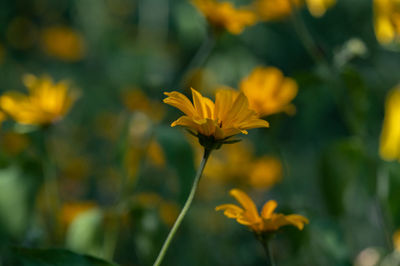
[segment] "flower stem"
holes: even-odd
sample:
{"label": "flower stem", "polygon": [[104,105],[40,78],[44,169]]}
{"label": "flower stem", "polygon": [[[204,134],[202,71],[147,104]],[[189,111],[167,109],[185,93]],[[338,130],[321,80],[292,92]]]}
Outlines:
{"label": "flower stem", "polygon": [[211,152],[211,150],[205,149],[204,153],[203,158],[198,169],[189,195],[178,217],[168,235],[160,251],[154,264],[152,265],[156,266],[160,265],[172,240],[183,219],[188,211],[191,205],[201,177],[207,161]]}
{"label": "flower stem", "polygon": [[271,237],[271,235],[266,235],[261,233],[255,233],[257,239],[259,240],[263,247],[266,255],[266,266],[275,266],[275,264],[271,250],[271,246],[269,242]]}

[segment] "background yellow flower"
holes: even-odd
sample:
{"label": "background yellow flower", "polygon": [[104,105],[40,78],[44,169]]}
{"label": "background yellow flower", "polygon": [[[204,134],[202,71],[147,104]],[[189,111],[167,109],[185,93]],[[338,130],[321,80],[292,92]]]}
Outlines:
{"label": "background yellow flower", "polygon": [[77,96],[68,91],[68,83],[64,81],[57,83],[53,83],[53,80],[49,76],[37,77],[31,74],[23,76],[23,81],[29,92],[29,96],[16,91],[11,91],[7,92],[0,97],[0,107],[17,122],[22,124],[37,125],[47,125],[62,119],[68,111],[75,100]]}
{"label": "background yellow flower", "polygon": [[216,211],[223,210],[225,215],[229,218],[236,219],[238,223],[245,225],[252,229],[254,232],[261,233],[272,232],[277,231],[281,226],[291,225],[296,227],[300,230],[304,229],[304,225],[309,223],[308,219],[300,215],[295,214],[289,215],[285,215],[273,212],[277,206],[276,201],[272,200],[265,203],[260,214],[258,213],[256,205],[246,193],[238,189],[232,189],[230,193],[242,206],[242,207],[232,204],[224,204],[216,207]]}
{"label": "background yellow flower", "polygon": [[383,44],[388,44],[392,42],[398,42],[399,38],[400,30],[400,5],[399,1],[393,0],[374,0],[374,27],[376,36],[379,42]]}
{"label": "background yellow flower", "polygon": [[385,114],[380,140],[380,156],[385,160],[400,160],[400,87],[395,87],[388,95],[385,104]]}
{"label": "background yellow flower", "polygon": [[284,77],[282,73],[279,69],[272,67],[256,67],[250,74],[250,75],[242,80],[240,84],[240,88],[247,97],[248,99],[250,108],[256,111],[261,116],[265,116],[284,111],[290,114],[295,113],[295,107],[290,103],[294,98],[297,95],[298,87],[297,83],[291,78]]}
{"label": "background yellow flower", "polygon": [[236,9],[231,2],[219,2],[215,0],[193,0],[194,5],[198,8],[200,12],[204,15],[211,25],[217,28],[224,29],[233,34],[240,34],[245,28],[245,27],[254,25],[257,21],[257,15],[248,9],[242,8]]}

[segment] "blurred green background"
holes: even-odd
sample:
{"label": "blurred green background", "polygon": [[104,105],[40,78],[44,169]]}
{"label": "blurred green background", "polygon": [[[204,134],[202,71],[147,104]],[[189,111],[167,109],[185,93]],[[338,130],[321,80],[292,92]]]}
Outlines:
{"label": "blurred green background", "polygon": [[[377,255],[384,262],[392,253],[392,234],[400,224],[400,164],[380,161],[378,150],[386,94],[399,81],[400,55],[394,50],[388,50],[379,45],[374,34],[372,2],[365,0],[339,0],[322,18],[313,18],[304,7],[299,12],[325,60],[316,63],[304,47],[295,29],[297,23],[288,18],[271,22],[261,22],[247,29],[240,35],[222,34],[199,69],[187,69],[189,63],[207,37],[208,23],[188,0],[33,0],[2,0],[0,4],[0,91],[25,90],[21,80],[23,74],[50,75],[57,81],[67,79],[80,93],[80,97],[66,117],[45,133],[40,129],[18,125],[11,120],[2,123],[0,145],[0,262],[4,265],[41,265],[38,258],[45,255],[30,248],[50,248],[67,249],[80,254],[87,254],[123,265],[151,265],[188,194],[198,162],[199,144],[180,128],[170,128],[170,124],[181,113],[162,103],[163,92],[175,90],[186,94],[190,85],[210,97],[220,84],[234,87],[258,65],[276,66],[298,82],[299,90],[294,102],[297,110],[295,115],[278,114],[267,117],[271,128],[253,130],[244,137],[251,159],[242,151],[225,146],[210,157],[221,158],[228,170],[232,165],[226,154],[237,152],[239,162],[273,155],[281,161],[283,169],[282,180],[273,186],[261,188],[251,187],[246,182],[246,173],[220,178],[206,175],[202,180],[200,190],[165,258],[164,265],[264,265],[264,251],[248,229],[214,211],[216,205],[235,202],[228,194],[230,188],[239,187],[248,191],[259,207],[269,199],[278,200],[278,212],[303,214],[311,221],[302,232],[290,227],[284,228],[272,241],[274,258],[278,265],[368,265]],[[44,173],[40,142],[44,139],[48,146],[59,195],[56,212],[48,212],[43,194]],[[77,265],[95,263],[91,259],[73,262]],[[44,257],[59,259],[55,250]],[[53,224],[49,234],[49,216]],[[244,5],[250,1],[235,1]]]}

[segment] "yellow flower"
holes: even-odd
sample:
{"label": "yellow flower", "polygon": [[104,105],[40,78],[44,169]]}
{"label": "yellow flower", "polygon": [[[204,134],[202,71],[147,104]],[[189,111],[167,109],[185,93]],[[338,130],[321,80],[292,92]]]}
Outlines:
{"label": "yellow flower", "polygon": [[236,219],[238,223],[248,226],[252,230],[257,233],[269,233],[277,231],[281,226],[291,225],[296,227],[300,230],[304,229],[304,225],[309,223],[308,219],[300,215],[294,214],[290,215],[286,215],[274,212],[277,206],[277,201],[271,200],[265,203],[260,214],[258,212],[256,205],[246,193],[238,189],[232,189],[229,194],[237,199],[236,200],[242,205],[242,208],[233,204],[224,204],[216,207],[216,211],[224,210],[224,214],[229,218]]}
{"label": "yellow flower", "polygon": [[217,28],[225,29],[233,34],[240,34],[244,30],[246,26],[250,26],[254,25],[257,21],[257,15],[251,11],[243,8],[237,9],[231,3],[227,2],[219,2],[215,0],[193,0],[193,3],[206,18],[210,24]]}
{"label": "yellow flower", "polygon": [[80,202],[76,202],[64,203],[60,211],[59,216],[59,221],[64,228],[67,228],[79,215],[92,209],[97,207],[97,204],[93,202],[89,201],[84,201]]}
{"label": "yellow flower", "polygon": [[43,30],[41,34],[41,38],[43,50],[49,55],[56,58],[66,61],[71,62],[79,61],[84,57],[85,53],[85,44],[83,38],[79,33],[72,29],[68,27],[64,26],[54,26]]}
{"label": "yellow flower", "polygon": [[148,97],[139,89],[134,88],[126,91],[122,93],[122,101],[126,108],[133,112],[141,112],[145,114],[155,121],[160,121],[164,117],[165,111],[164,106],[160,103],[153,100]]}
{"label": "yellow flower", "polygon": [[396,159],[400,161],[400,106],[400,86],[390,91],[387,97],[385,105],[385,115],[380,140],[380,156],[385,160],[391,161]]}
{"label": "yellow flower", "polygon": [[249,181],[250,185],[256,188],[269,188],[278,182],[281,181],[283,173],[281,161],[273,157],[265,156],[253,162],[249,176]]}
{"label": "yellow flower", "polygon": [[77,97],[68,92],[68,84],[64,81],[54,84],[52,78],[45,76],[39,78],[29,74],[24,76],[23,80],[25,85],[29,91],[29,95],[14,91],[7,92],[2,96],[0,98],[0,108],[19,123],[31,125],[47,125],[55,122],[63,118]]}
{"label": "yellow flower", "polygon": [[395,0],[374,0],[374,27],[376,36],[379,42],[383,44],[389,44],[395,41],[399,42],[400,26],[400,2]]}
{"label": "yellow flower", "polygon": [[1,126],[2,122],[4,122],[7,118],[6,114],[4,112],[0,111],[0,124]]}
{"label": "yellow flower", "polygon": [[295,112],[295,107],[290,102],[297,94],[298,88],[297,84],[293,79],[285,77],[279,69],[272,67],[256,67],[249,76],[242,80],[240,86],[241,91],[245,94],[248,99],[250,108],[256,111],[261,116],[265,116],[284,111],[291,114]]}
{"label": "yellow flower", "polygon": [[290,15],[292,11],[292,5],[294,5],[299,8],[302,3],[303,2],[300,0],[256,0],[254,3],[254,8],[262,20],[266,21],[277,20],[281,19]]}
{"label": "yellow flower", "polygon": [[327,9],[335,5],[336,1],[337,0],[305,0],[305,1],[310,12],[314,17],[320,17],[324,15]]}
{"label": "yellow flower", "polygon": [[168,97],[164,99],[164,103],[171,105],[181,110],[186,114],[171,124],[172,127],[179,125],[185,127],[203,137],[209,137],[212,139],[221,141],[239,133],[247,134],[246,129],[249,129],[269,126],[267,121],[259,119],[256,113],[248,107],[248,102],[246,96],[242,93],[231,90],[220,90],[216,92],[216,97],[215,104],[208,98],[203,96],[192,88],[193,105],[186,96],[178,92],[165,92]]}
{"label": "yellow flower", "polygon": [[396,231],[393,235],[393,245],[395,249],[395,250],[400,252],[400,229]]}
{"label": "yellow flower", "polygon": [[[204,178],[221,183],[225,183],[234,184],[240,187],[244,186],[249,186],[255,188],[269,189],[270,188],[281,180],[283,175],[282,164],[279,159],[271,156],[264,156],[260,158],[256,158],[253,153],[253,148],[250,142],[243,141],[234,145],[229,145],[225,148],[214,152],[212,157],[210,157],[207,163],[207,166],[204,171]],[[197,160],[201,160],[202,153],[201,149],[197,149],[198,146],[193,145],[196,152]]]}

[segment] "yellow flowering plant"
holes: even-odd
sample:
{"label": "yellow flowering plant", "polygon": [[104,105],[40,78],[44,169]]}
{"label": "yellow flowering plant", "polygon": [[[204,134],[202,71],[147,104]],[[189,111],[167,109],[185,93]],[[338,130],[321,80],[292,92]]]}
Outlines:
{"label": "yellow flowering plant", "polygon": [[236,35],[241,33],[246,27],[254,25],[257,21],[257,15],[249,9],[243,8],[235,8],[232,3],[228,2],[219,2],[216,0],[193,0],[193,3],[197,8],[205,17],[210,24],[217,30],[224,29],[231,33]]}
{"label": "yellow flowering plant", "polygon": [[250,74],[250,75],[243,79],[240,84],[240,90],[247,96],[249,103],[249,107],[255,111],[261,116],[265,116],[281,112],[285,112],[291,114],[295,113],[295,106],[290,103],[296,96],[298,91],[298,86],[295,80],[284,76],[280,70],[274,67],[256,67]]}
{"label": "yellow flowering plant", "polygon": [[160,265],[173,238],[192,202],[206,164],[212,150],[220,148],[222,144],[237,142],[228,139],[233,136],[241,133],[247,135],[247,129],[265,127],[269,126],[268,122],[259,118],[257,114],[249,108],[247,98],[243,93],[231,90],[217,90],[215,104],[211,99],[204,97],[194,89],[190,89],[192,90],[193,103],[184,95],[178,92],[166,92],[167,98],[164,99],[164,103],[171,105],[181,110],[185,115],[175,121],[170,125],[173,127],[178,125],[186,127],[192,134],[198,137],[200,143],[204,148],[204,154],[188,197],[179,215],[167,237],[156,259],[154,265]]}
{"label": "yellow flowering plant", "polygon": [[309,223],[308,219],[301,215],[296,214],[286,215],[274,212],[277,207],[277,201],[271,200],[265,203],[260,213],[259,213],[255,204],[251,198],[243,191],[239,189],[232,189],[230,193],[241,205],[241,207],[234,204],[225,204],[215,207],[216,211],[224,210],[224,215],[230,218],[235,219],[238,223],[246,226],[250,229],[265,248],[267,257],[267,265],[272,265],[272,256],[269,247],[269,240],[274,233],[278,231],[281,227],[289,225],[294,226],[300,230],[303,230],[305,224]]}
{"label": "yellow flowering plant", "polygon": [[192,88],[193,103],[184,95],[178,92],[165,92],[168,97],[164,99],[164,102],[181,110],[185,114],[171,124],[172,127],[179,125],[185,127],[198,137],[201,145],[210,150],[218,148],[225,143],[229,143],[229,138],[238,134],[248,134],[247,129],[265,127],[269,127],[269,123],[259,118],[255,111],[251,110],[247,99],[245,95],[236,91],[227,89],[223,89],[216,92],[216,96],[215,103],[210,99],[201,95],[201,94]]}
{"label": "yellow flowering plant", "polygon": [[62,81],[58,83],[54,83],[52,79],[48,76],[43,76],[39,78],[30,74],[28,74],[23,77],[23,82],[29,91],[28,95],[15,91],[11,91],[7,92],[0,97],[0,108],[11,117],[20,124],[45,126],[57,122],[65,116],[76,99],[76,94],[70,92],[66,81]]}

